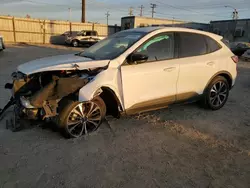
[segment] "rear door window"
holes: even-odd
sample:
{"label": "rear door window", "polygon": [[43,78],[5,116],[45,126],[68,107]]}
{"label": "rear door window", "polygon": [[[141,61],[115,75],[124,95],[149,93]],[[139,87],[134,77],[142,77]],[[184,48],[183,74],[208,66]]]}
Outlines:
{"label": "rear door window", "polygon": [[92,36],[97,36],[97,32],[96,31],[92,31]]}
{"label": "rear door window", "polygon": [[86,36],[91,36],[91,31],[87,31],[86,34]]}
{"label": "rear door window", "polygon": [[179,56],[180,58],[196,56],[203,55],[207,53],[207,46],[206,41],[203,35],[193,33],[183,32],[179,32]]}
{"label": "rear door window", "polygon": [[206,36],[205,38],[206,38],[207,45],[208,49],[208,53],[211,53],[216,51],[220,49],[221,47],[215,40],[211,38]]}

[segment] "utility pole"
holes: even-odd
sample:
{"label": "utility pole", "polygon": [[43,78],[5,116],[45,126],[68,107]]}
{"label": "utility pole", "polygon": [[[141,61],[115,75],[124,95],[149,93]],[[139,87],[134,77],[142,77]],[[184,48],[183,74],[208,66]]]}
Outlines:
{"label": "utility pole", "polygon": [[232,16],[234,20],[237,20],[239,18],[237,9],[234,9],[233,16]]}
{"label": "utility pole", "polygon": [[133,16],[133,7],[130,7],[129,10],[129,16]]}
{"label": "utility pole", "polygon": [[174,16],[172,22],[172,27],[174,27],[174,23],[175,19]]}
{"label": "utility pole", "polygon": [[108,10],[106,14],[105,13],[107,20],[107,24],[108,26],[109,18],[110,15]]}
{"label": "utility pole", "polygon": [[152,19],[154,17],[154,13],[156,13],[155,10],[156,6],[158,5],[151,3],[152,13]]}
{"label": "utility pole", "polygon": [[142,17],[143,16],[143,12],[144,6],[142,5],[138,8],[140,8],[140,16]]}
{"label": "utility pole", "polygon": [[232,8],[234,10],[233,13],[232,18],[233,20],[237,20],[239,17],[237,9],[231,6],[224,6],[227,8]]}
{"label": "utility pole", "polygon": [[71,8],[67,8],[69,9],[69,17],[70,31],[70,36],[72,34],[72,30],[71,17]]}
{"label": "utility pole", "polygon": [[68,8],[69,12],[69,22],[71,22],[71,8]]}
{"label": "utility pole", "polygon": [[81,19],[82,23],[84,23],[86,22],[86,1],[84,0],[82,0],[82,21]]}
{"label": "utility pole", "polygon": [[237,9],[231,6],[225,6],[226,8],[230,8],[234,10],[233,13],[232,18],[234,21],[234,28],[233,33],[235,33],[237,26],[237,19],[239,18]]}

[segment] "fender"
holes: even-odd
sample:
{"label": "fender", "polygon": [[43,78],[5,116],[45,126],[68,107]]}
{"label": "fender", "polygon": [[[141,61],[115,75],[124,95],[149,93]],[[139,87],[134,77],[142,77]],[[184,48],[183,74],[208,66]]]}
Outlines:
{"label": "fender", "polygon": [[[211,77],[210,79],[207,83],[205,87],[206,88],[204,88],[202,93],[204,93],[205,89],[206,89],[213,79],[219,75],[224,74],[228,75],[230,78],[232,82],[233,80],[232,75],[227,71],[220,71],[218,72]],[[232,85],[230,85],[230,88],[232,88]]]}
{"label": "fender", "polygon": [[124,110],[123,102],[122,104],[121,95],[120,97],[119,93],[116,88],[108,84],[104,84],[104,85],[94,88],[88,87],[88,85],[87,85],[80,90],[79,93],[79,102],[84,102],[92,100],[94,97],[99,95],[103,92],[102,88],[107,88],[111,90],[115,95],[119,103],[122,107]]}

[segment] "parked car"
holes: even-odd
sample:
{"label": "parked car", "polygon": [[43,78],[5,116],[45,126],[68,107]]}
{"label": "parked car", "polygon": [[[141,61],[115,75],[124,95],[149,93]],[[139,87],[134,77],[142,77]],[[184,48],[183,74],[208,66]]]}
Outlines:
{"label": "parked car", "polygon": [[234,42],[236,43],[231,43],[230,46],[231,51],[236,55],[240,57],[241,56],[249,49],[250,49],[250,43],[244,42]]}
{"label": "parked car", "polygon": [[80,32],[78,31],[67,31],[63,33],[62,36],[66,36],[64,37],[69,36],[75,36]]}
{"label": "parked car", "polygon": [[248,51],[244,51],[246,52],[241,56],[243,60],[248,61],[250,60],[250,49],[246,50]]}
{"label": "parked car", "polygon": [[15,108],[14,118],[12,125],[16,129],[16,121],[20,118],[54,121],[66,136],[76,138],[97,130],[106,116],[111,115],[118,118],[122,115],[129,115],[164,108],[177,103],[199,101],[206,109],[218,110],[224,106],[227,101],[230,91],[235,84],[237,73],[237,65],[238,59],[223,42],[221,36],[206,32],[183,28],[167,27],[161,28],[153,27],[124,30],[110,36],[82,52],[75,54],[62,55],[34,60],[18,66],[17,71],[12,74],[13,84],[6,84],[5,88],[12,89],[13,97],[2,111],[2,113],[12,104]]}
{"label": "parked car", "polygon": [[4,40],[2,36],[0,34],[0,51],[4,50],[5,49]]}
{"label": "parked car", "polygon": [[92,45],[98,42],[103,39],[105,38],[98,35],[97,31],[87,30],[82,30],[84,31],[76,32],[72,32],[72,34],[66,34],[66,41],[65,39],[66,44],[71,45],[74,47],[78,47],[80,44],[85,45]]}

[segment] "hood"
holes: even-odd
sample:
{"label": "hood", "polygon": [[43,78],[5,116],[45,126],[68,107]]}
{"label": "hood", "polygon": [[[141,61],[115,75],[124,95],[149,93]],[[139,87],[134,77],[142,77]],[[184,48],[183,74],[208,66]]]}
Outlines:
{"label": "hood", "polygon": [[21,72],[28,75],[30,74],[47,71],[66,70],[74,70],[75,68],[74,64],[78,64],[78,69],[82,70],[84,69],[88,69],[100,67],[105,67],[103,66],[109,65],[108,64],[110,60],[94,60],[87,58],[75,55],[76,54],[69,54],[65,55],[60,55],[43,58],[38,59],[19,65],[17,69]]}

